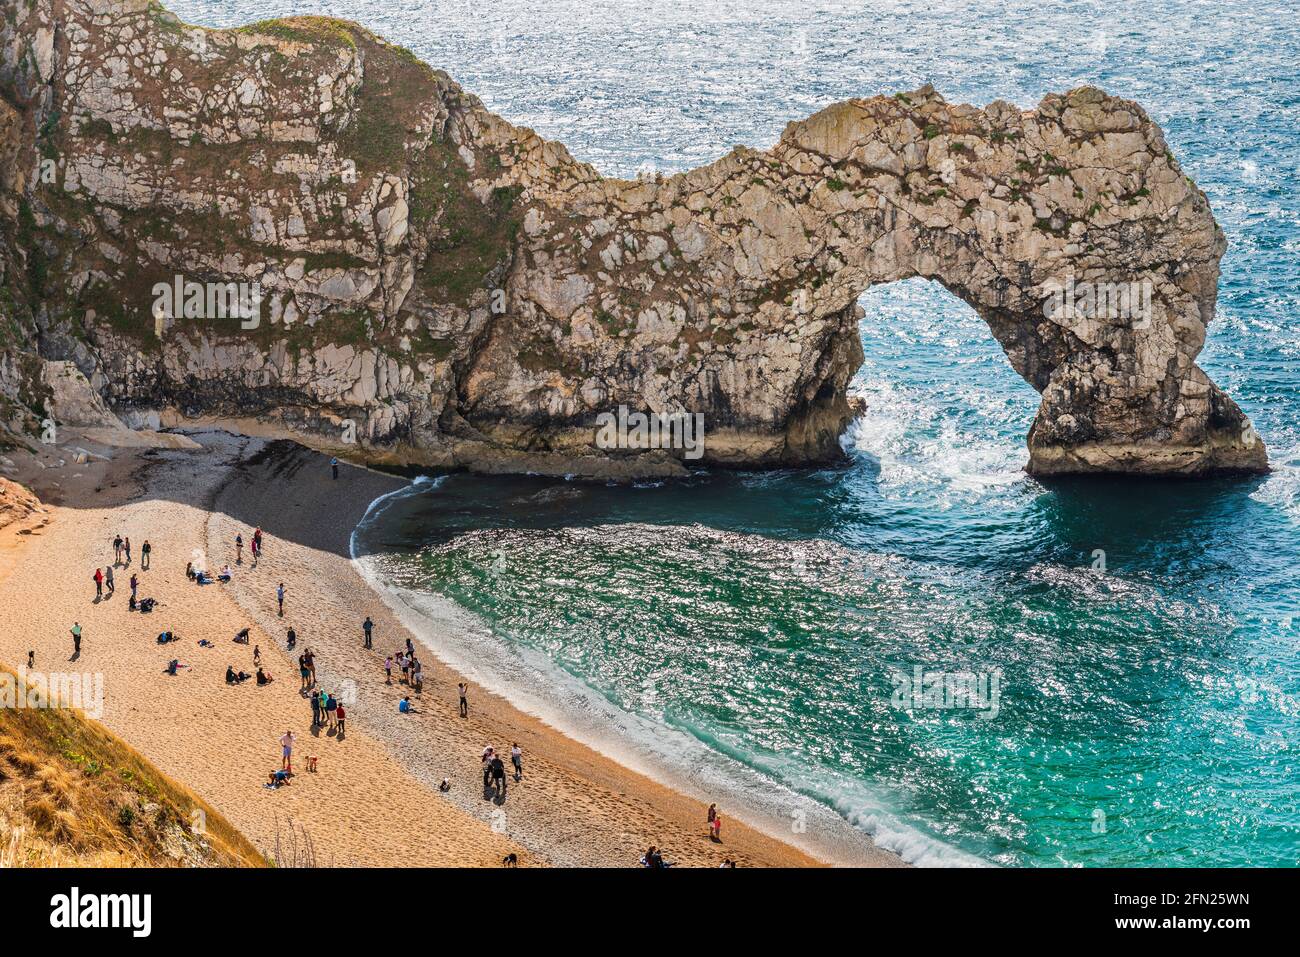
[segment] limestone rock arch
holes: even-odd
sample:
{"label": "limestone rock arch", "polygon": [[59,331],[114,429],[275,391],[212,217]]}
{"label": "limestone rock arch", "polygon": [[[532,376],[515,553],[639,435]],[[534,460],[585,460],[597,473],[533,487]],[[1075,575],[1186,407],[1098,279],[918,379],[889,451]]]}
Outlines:
{"label": "limestone rock arch", "polygon": [[[587,361],[563,414],[623,401],[660,410],[704,409],[713,428],[712,460],[800,462],[834,459],[849,412],[843,389],[861,362],[855,299],[868,287],[916,276],[938,281],[982,316],[1018,373],[1043,395],[1028,439],[1030,472],[1118,472],[1190,474],[1267,468],[1265,447],[1237,406],[1194,364],[1213,314],[1223,239],[1203,195],[1177,165],[1158,128],[1137,105],[1088,88],[1046,97],[1032,113],[999,102],[982,109],[949,105],[928,87],[913,93],[840,103],[788,127],[772,151],[740,149],[708,167],[652,182],[609,181],[574,163],[575,175],[522,180],[535,203],[511,291],[533,329],[558,321],[581,332],[558,340]],[[501,400],[528,405],[528,371],[499,372],[516,357],[519,338],[509,335],[485,350],[479,363],[496,370],[485,393],[470,392],[468,406],[489,431]],[[629,346],[665,359],[674,375],[620,375]],[[713,346],[692,363],[681,343],[708,339]],[[497,392],[502,377],[525,388]]]}
{"label": "limestone rock arch", "polygon": [[[940,282],[982,315],[1016,370],[1043,395],[1028,438],[1030,471],[1178,474],[1266,470],[1267,452],[1242,412],[1195,364],[1213,314],[1224,239],[1205,201],[1140,106],[1088,87],[1044,98],[1037,108],[951,105],[931,89],[843,102],[789,126],[770,151],[741,148],[692,172],[630,181],[603,177],[563,148],[492,114],[448,77],[355,24],[305,16],[223,31],[185,24],[149,0],[33,0],[0,30],[0,216],[0,299],[44,360],[72,362],[115,411],[141,421],[221,420],[372,460],[489,469],[632,475],[681,471],[679,452],[600,449],[597,417],[621,406],[645,412],[703,414],[706,463],[746,467],[822,463],[842,457],[837,440],[853,415],[845,390],[862,359],[856,300],[865,288],[917,275]],[[156,315],[149,289],[183,276],[188,281],[258,283],[267,308],[255,328]],[[1138,289],[1140,309],[1109,310],[1073,292]],[[1051,291],[1066,289],[1070,302],[1051,306]],[[340,445],[343,423],[357,444]]]}

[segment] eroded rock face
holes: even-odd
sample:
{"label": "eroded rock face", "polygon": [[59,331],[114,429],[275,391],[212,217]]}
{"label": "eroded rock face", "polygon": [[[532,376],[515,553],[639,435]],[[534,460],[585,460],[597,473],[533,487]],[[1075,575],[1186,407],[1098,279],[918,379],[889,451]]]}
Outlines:
{"label": "eroded rock face", "polygon": [[[1141,107],[1088,88],[1046,97],[1036,110],[949,105],[931,89],[838,104],[788,127],[771,151],[740,149],[701,169],[650,182],[605,179],[562,147],[493,116],[448,78],[351,23],[307,17],[222,32],[187,26],[145,0],[39,0],[0,29],[0,79],[17,109],[0,116],[0,148],[20,157],[1,208],[37,226],[11,244],[8,260],[42,268],[8,271],[17,307],[31,306],[44,356],[74,361],[116,410],[263,421],[319,446],[337,446],[354,429],[358,455],[436,465],[633,475],[680,471],[682,450],[631,451],[597,448],[597,415],[617,409],[705,415],[704,463],[749,466],[833,462],[851,412],[845,388],[861,361],[857,298],[868,287],[917,275],[938,281],[982,315],[1018,372],[1044,396],[1028,438],[1031,472],[1200,473],[1267,468],[1266,451],[1241,411],[1194,364],[1213,314],[1223,238],[1206,203]],[[187,281],[257,284],[263,296],[256,329],[234,319],[158,316],[154,285]]]}

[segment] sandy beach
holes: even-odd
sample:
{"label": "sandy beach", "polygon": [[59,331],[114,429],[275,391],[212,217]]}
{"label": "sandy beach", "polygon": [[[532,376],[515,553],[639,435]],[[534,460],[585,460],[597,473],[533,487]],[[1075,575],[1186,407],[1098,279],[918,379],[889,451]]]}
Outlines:
{"label": "sandy beach", "polygon": [[[196,790],[266,853],[284,855],[291,830],[309,835],[317,865],[497,865],[512,852],[523,866],[633,866],[650,844],[664,848],[666,859],[684,866],[717,866],[728,856],[742,866],[813,866],[826,862],[741,822],[724,806],[723,843],[706,838],[705,804],[627,769],[470,682],[468,718],[459,718],[456,686],[464,679],[418,644],[426,678],[414,714],[399,715],[398,702],[411,689],[384,681],[383,657],[415,638],[358,573],[348,554],[348,537],[372,500],[405,484],[401,479],[344,464],[338,482],[331,479],[327,458],[296,446],[213,431],[193,434],[183,447],[118,448],[67,473],[67,468],[21,475],[47,503],[39,524],[4,531],[0,587],[0,661],[20,665],[35,650],[37,669],[92,670],[104,674],[103,723],[171,775]],[[297,654],[308,646],[315,652],[320,685],[353,699],[343,739],[311,726],[310,704],[299,692]],[[524,778],[510,783],[504,799],[483,793],[479,755],[489,743],[504,753],[517,741],[524,753]],[[112,539],[119,533],[132,539],[132,564],[116,568],[116,595],[96,603],[92,573],[113,561]],[[279,738],[288,729],[298,737],[293,785],[272,791],[262,784],[279,763]],[[229,686],[222,680],[227,664],[252,673],[254,645],[275,682]],[[190,560],[216,570],[229,563],[235,572],[231,583],[196,586],[184,577]],[[127,610],[131,573],[141,576],[140,595],[160,602],[149,616]],[[265,533],[263,556],[254,568],[247,544],[258,525]],[[73,621],[85,630],[80,660],[71,663]],[[898,860],[881,850],[853,862],[889,866]],[[364,649],[361,622],[368,614],[374,622],[374,648]],[[147,538],[152,546],[151,568],[141,569],[140,547]],[[276,588],[285,583],[285,617],[276,614]],[[168,629],[182,640],[159,646],[155,637]],[[174,677],[163,672],[172,657],[186,666]],[[234,634],[250,627],[251,645],[235,644]],[[244,536],[243,563],[236,563],[235,534]],[[289,626],[299,635],[296,651],[285,649]],[[318,757],[317,773],[302,771],[306,756]]]}

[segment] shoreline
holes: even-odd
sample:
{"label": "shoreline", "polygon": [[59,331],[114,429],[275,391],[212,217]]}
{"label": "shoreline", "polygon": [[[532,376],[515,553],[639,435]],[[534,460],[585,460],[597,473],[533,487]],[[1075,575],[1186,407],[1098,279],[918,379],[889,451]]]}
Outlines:
{"label": "shoreline", "polygon": [[[358,573],[424,647],[428,647],[441,662],[508,701],[513,708],[630,771],[691,799],[730,808],[729,820],[739,820],[774,839],[786,842],[829,866],[875,866],[906,865],[899,851],[881,843],[869,832],[853,825],[831,808],[678,730],[624,710],[535,651],[502,643],[480,619],[453,602],[435,594],[411,591],[386,583],[372,565],[374,554],[358,556],[356,542],[364,526],[378,520],[390,501],[440,486],[442,476],[409,482],[374,499],[350,537],[350,552]],[[948,856],[953,863],[970,864],[960,852],[935,844],[921,853],[938,860]],[[926,839],[921,835],[897,833],[898,844],[908,847]],[[791,827],[798,818],[802,831]]]}
{"label": "shoreline", "polygon": [[[420,713],[398,716],[396,705],[406,688],[383,683],[382,657],[403,644],[409,631],[353,562],[349,546],[354,530],[378,496],[408,487],[409,480],[342,462],[339,482],[329,479],[328,457],[303,447],[212,430],[108,446],[78,435],[93,454],[86,463],[37,462],[63,453],[38,450],[17,455],[19,477],[46,500],[49,523],[22,541],[4,532],[0,584],[0,662],[21,663],[35,649],[38,667],[75,667],[104,674],[103,724],[177,780],[192,788],[270,855],[292,827],[310,834],[314,863],[371,866],[498,866],[512,852],[523,866],[633,866],[652,843],[679,865],[717,867],[726,856],[745,866],[821,866],[829,860],[745,823],[742,811],[716,796],[725,823],[721,845],[705,836],[705,804],[571,738],[425,653],[424,693],[412,696]],[[296,655],[310,645],[317,653],[317,676],[326,690],[354,695],[344,739],[309,732],[312,713],[298,690]],[[487,743],[504,752],[517,740],[524,752],[524,778],[509,784],[504,800],[480,791],[480,752]],[[111,538],[121,532],[136,545],[135,565],[117,569],[117,597],[95,603],[89,572],[112,561]],[[261,786],[279,759],[278,737],[289,727],[298,736],[295,785],[274,791]],[[251,673],[253,644],[276,683],[227,686],[222,679],[227,663]],[[229,585],[198,586],[185,580],[184,563],[197,559],[214,571],[228,562],[236,571]],[[266,540],[259,568],[237,563],[232,540],[260,525]],[[131,572],[142,577],[141,595],[160,600],[151,616],[126,610]],[[75,621],[87,632],[80,662],[64,666],[71,645],[65,630]],[[834,862],[895,866],[899,859],[872,846],[870,853]],[[455,686],[470,681],[470,716],[458,719]],[[368,614],[375,620],[374,650],[363,649],[359,622]],[[146,537],[153,543],[153,568],[140,572],[138,548]],[[288,593],[284,620],[275,615],[275,587],[282,580]],[[287,654],[283,632],[291,622],[299,634],[298,650]],[[153,640],[161,630],[175,630],[181,643],[161,646]],[[235,645],[231,638],[242,626],[251,628],[251,645]],[[301,760],[318,755],[320,774],[302,773]],[[188,666],[175,677],[162,674],[171,657]],[[445,776],[453,787],[444,795],[436,787]]]}
{"label": "shoreline", "polygon": [[[575,843],[572,824],[545,823],[554,811],[528,806],[529,828],[513,829],[507,816],[508,834],[550,863],[605,866],[614,863],[633,864],[648,844],[664,846],[678,863],[717,866],[726,855],[744,863],[772,862],[786,866],[834,863],[884,865],[902,862],[861,835],[866,851],[831,856],[749,825],[723,803],[728,833],[719,847],[702,838],[706,804],[643,766],[631,766],[516,702],[509,689],[483,679],[480,668],[468,667],[427,631],[428,619],[411,620],[411,609],[393,603],[393,596],[370,580],[352,554],[357,529],[381,499],[410,491],[415,481],[370,468],[341,463],[337,486],[328,478],[327,457],[302,446],[284,444],[252,457],[223,488],[213,516],[253,510],[280,515],[284,534],[264,525],[272,540],[288,537],[295,548],[307,542],[317,556],[330,556],[320,567],[322,588],[312,594],[312,603],[347,605],[376,604],[374,651],[362,650],[359,630],[353,642],[330,643],[322,678],[332,680],[331,661],[347,659],[343,672],[357,681],[358,704],[393,693],[383,682],[378,664],[409,635],[434,656],[425,660],[426,685],[416,704],[438,700],[445,713],[455,715],[455,685],[463,679],[470,687],[471,746],[454,727],[420,727],[408,734],[368,709],[353,708],[361,726],[386,743],[394,759],[431,787],[442,779],[477,773],[479,752],[486,743],[506,750],[516,739],[524,749],[526,786],[529,763],[544,762],[553,785],[569,798],[552,802],[593,808],[592,834]],[[336,510],[336,521],[299,523],[284,516],[322,512]],[[458,803],[467,813],[491,816],[495,809],[476,798]],[[272,606],[271,594],[247,595],[251,613]],[[474,725],[484,711],[489,719],[485,727]],[[310,468],[318,479],[300,482]],[[221,528],[210,528],[210,539],[224,533]],[[431,768],[426,756],[431,754],[440,755]],[[470,796],[453,790],[452,800]],[[671,841],[662,836],[666,832],[681,836]],[[606,813],[617,812],[607,824]]]}

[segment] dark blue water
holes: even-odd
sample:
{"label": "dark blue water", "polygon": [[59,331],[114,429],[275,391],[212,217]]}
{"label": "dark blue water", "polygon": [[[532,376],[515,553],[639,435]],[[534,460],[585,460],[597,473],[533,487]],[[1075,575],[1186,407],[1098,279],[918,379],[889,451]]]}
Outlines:
{"label": "dark blue water", "polygon": [[[191,22],[230,24],[291,12],[332,12],[364,22],[443,68],[510,120],[535,127],[611,175],[651,166],[672,171],[712,160],[738,142],[769,145],[786,122],[837,100],[934,84],[950,101],[1035,103],[1043,94],[1090,82],[1143,103],[1211,202],[1230,244],[1202,367],[1243,406],[1270,447],[1275,473],[1263,479],[1194,482],[1036,481],[1024,476],[1024,437],[1038,403],[973,313],[941,289],[919,280],[871,290],[863,297],[865,364],[855,384],[870,410],[844,439],[852,460],[847,469],[743,475],[718,473],[640,488],[456,476],[396,499],[360,538],[395,585],[452,599],[488,626],[496,643],[528,651],[626,711],[751,768],[775,789],[799,793],[917,860],[943,860],[942,846],[1003,864],[1296,864],[1300,824],[1296,751],[1300,719],[1300,501],[1300,268],[1300,27],[1291,3],[716,3],[437,3],[426,0],[308,3],[181,0],[172,6]],[[897,708],[897,676],[917,669],[998,677],[998,708]]]}

